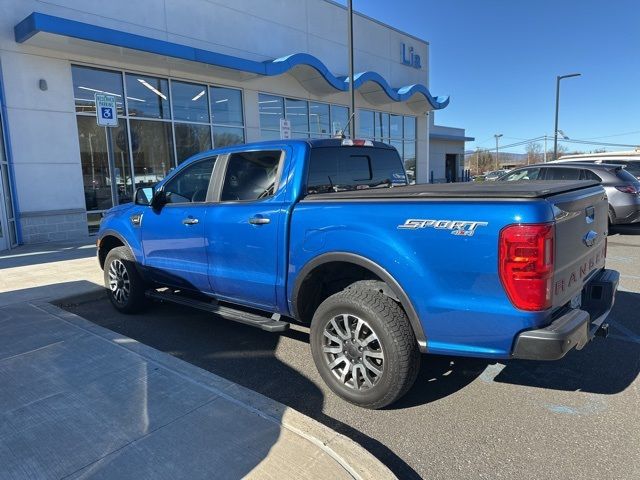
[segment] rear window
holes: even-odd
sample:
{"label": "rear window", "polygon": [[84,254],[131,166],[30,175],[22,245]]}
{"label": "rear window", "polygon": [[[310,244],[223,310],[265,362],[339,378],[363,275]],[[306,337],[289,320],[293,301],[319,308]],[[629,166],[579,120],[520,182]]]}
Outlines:
{"label": "rear window", "polygon": [[638,182],[638,178],[628,171],[628,167],[626,168],[622,168],[616,171],[618,178],[626,182],[634,182],[632,183]]}
{"label": "rear window", "polygon": [[367,147],[350,147],[342,147],[312,148],[310,154],[307,193],[312,194],[406,185],[407,181],[401,160],[396,150]]}
{"label": "rear window", "polygon": [[640,160],[630,160],[608,159],[600,160],[594,163],[601,164],[608,164],[625,165],[627,171],[636,177],[640,177]]}

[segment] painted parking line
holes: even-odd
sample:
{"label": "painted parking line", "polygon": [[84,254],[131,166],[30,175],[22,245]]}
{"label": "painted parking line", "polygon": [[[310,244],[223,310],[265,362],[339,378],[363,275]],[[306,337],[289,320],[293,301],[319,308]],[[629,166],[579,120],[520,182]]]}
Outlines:
{"label": "painted parking line", "polygon": [[640,346],[640,338],[634,338],[616,334],[609,334],[607,338],[610,339],[618,340],[632,343],[639,344]]}
{"label": "painted parking line", "polygon": [[620,332],[622,332],[627,337],[632,340],[637,342],[640,343],[640,335],[637,334],[630,329],[626,327],[623,325],[616,323],[611,323],[610,325],[614,328]]}

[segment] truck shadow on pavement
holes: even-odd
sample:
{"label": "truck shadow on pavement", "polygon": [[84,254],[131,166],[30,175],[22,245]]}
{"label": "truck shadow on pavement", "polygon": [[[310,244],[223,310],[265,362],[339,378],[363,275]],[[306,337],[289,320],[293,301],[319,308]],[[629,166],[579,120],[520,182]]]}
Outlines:
{"label": "truck shadow on pavement", "polygon": [[620,290],[616,297],[616,303],[607,321],[610,325],[610,333],[607,339],[596,338],[580,351],[571,351],[562,359],[552,362],[524,361],[509,361],[500,373],[494,377],[492,381],[512,384],[567,391],[577,391],[600,394],[617,394],[629,387],[640,373],[640,318],[637,313],[640,309],[640,294]]}

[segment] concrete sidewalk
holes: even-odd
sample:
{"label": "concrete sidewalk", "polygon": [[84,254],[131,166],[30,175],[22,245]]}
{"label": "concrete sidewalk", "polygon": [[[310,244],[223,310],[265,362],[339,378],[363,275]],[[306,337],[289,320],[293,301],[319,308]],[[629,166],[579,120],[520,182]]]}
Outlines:
{"label": "concrete sidewalk", "polygon": [[101,273],[90,245],[50,244],[37,248],[22,247],[0,257],[0,477],[13,479],[40,478],[243,478],[394,478],[389,470],[359,445],[308,417],[277,402],[178,359],[96,325],[47,303],[64,296],[100,293]]}

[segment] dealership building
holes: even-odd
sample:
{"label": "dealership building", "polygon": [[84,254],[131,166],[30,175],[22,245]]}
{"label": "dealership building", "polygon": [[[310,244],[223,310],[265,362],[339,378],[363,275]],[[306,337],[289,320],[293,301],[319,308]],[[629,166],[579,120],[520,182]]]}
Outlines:
{"label": "dealership building", "polygon": [[[130,202],[135,188],[153,184],[194,153],[231,144],[281,138],[284,125],[294,138],[326,138],[344,130],[350,116],[346,8],[330,0],[143,0],[133,1],[61,0],[0,0],[0,251],[19,244],[80,238],[96,230],[103,212],[116,203]],[[396,147],[404,161],[410,179],[420,183],[459,180],[463,172],[465,130],[434,125],[434,112],[447,106],[449,99],[429,92],[429,43],[361,14],[354,15],[354,47],[357,137],[384,141]],[[116,98],[118,124],[109,134],[96,123],[95,94],[107,94]]]}

